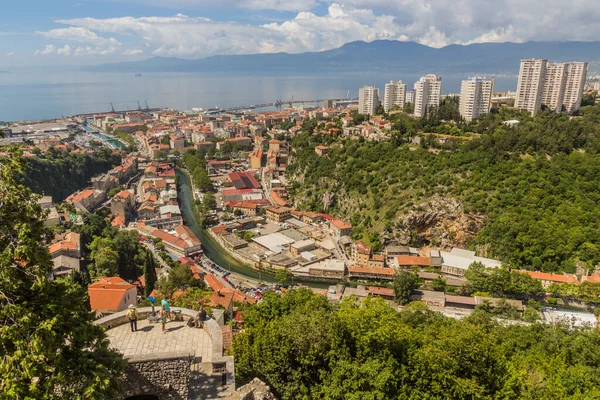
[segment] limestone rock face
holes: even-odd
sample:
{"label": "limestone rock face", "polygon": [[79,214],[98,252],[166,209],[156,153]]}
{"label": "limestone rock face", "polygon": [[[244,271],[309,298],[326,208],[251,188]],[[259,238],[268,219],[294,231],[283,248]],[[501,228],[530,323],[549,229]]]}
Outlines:
{"label": "limestone rock face", "polygon": [[241,387],[237,389],[235,393],[225,399],[226,400],[278,400],[271,391],[269,386],[268,386],[258,378],[255,378],[248,384]]}

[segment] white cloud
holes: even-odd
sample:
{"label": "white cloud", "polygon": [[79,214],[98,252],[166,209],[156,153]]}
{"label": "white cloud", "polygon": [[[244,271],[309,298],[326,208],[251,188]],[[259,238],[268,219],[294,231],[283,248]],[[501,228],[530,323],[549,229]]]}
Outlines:
{"label": "white cloud", "polygon": [[[49,39],[78,43],[70,49],[73,55],[103,55],[118,52],[126,56],[146,54],[195,58],[219,54],[241,54],[275,52],[283,51],[293,53],[331,49],[356,40],[372,41],[381,39],[413,41],[438,48],[453,43],[467,43],[538,40],[595,40],[600,26],[600,8],[588,0],[572,0],[569,4],[556,0],[272,0],[232,0],[223,5],[223,0],[206,0],[202,5],[249,9],[298,10],[296,16],[283,21],[267,23],[259,26],[236,22],[216,21],[204,17],[179,14],[168,17],[150,17],[88,18],[66,19],[55,21],[68,27],[36,33]],[[168,4],[191,7],[199,3],[195,0],[172,0]],[[319,13],[314,11],[319,4],[328,4],[327,12]],[[48,53],[48,48],[35,54]],[[149,0],[156,5],[160,0]],[[121,44],[117,38],[122,40],[128,44]]]}
{"label": "white cloud", "polygon": [[36,50],[34,54],[35,55],[50,55],[55,53],[56,51],[56,47],[53,45],[49,44],[48,46],[47,44],[44,50]]}
{"label": "white cloud", "polygon": [[61,48],[58,48],[56,54],[59,55],[70,56],[71,54],[71,48],[68,44]]}
{"label": "white cloud", "polygon": [[12,52],[9,52],[4,55],[8,57],[15,55],[14,54],[16,53]]}
{"label": "white cloud", "polygon": [[139,55],[143,54],[143,50],[139,49],[131,49],[129,50],[123,51],[121,54],[125,56],[132,56]]}
{"label": "white cloud", "polygon": [[261,10],[292,11],[306,11],[314,8],[323,0],[224,0],[169,0],[168,2],[163,0],[112,0],[112,2],[120,2],[127,1],[141,4],[145,6],[151,6],[175,9],[180,9],[184,8],[188,9],[225,8],[229,9],[236,8],[240,9]]}
{"label": "white cloud", "polygon": [[35,33],[50,39],[51,39],[82,43],[91,43],[97,45],[108,46],[121,45],[115,38],[106,38],[98,36],[96,33],[88,29],[81,27],[69,27],[67,28],[53,29],[49,31],[45,32],[36,31]]}

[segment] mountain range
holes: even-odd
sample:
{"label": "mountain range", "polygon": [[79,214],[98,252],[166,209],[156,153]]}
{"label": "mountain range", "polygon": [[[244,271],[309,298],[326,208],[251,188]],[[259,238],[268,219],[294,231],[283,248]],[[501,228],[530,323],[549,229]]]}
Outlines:
{"label": "mountain range", "polygon": [[220,55],[197,59],[190,59],[155,57],[140,61],[105,64],[84,68],[88,71],[105,72],[186,72],[275,74],[306,73],[373,73],[394,71],[412,73],[430,72],[435,73],[476,73],[517,74],[519,69],[519,60],[525,58],[544,58],[554,61],[584,61],[593,62],[600,61],[600,41],[586,42],[565,41],[561,42],[483,43],[464,45],[451,45],[440,48],[433,48],[413,42],[380,40],[371,42],[354,41],[332,50],[296,54],[280,53],[240,55]]}

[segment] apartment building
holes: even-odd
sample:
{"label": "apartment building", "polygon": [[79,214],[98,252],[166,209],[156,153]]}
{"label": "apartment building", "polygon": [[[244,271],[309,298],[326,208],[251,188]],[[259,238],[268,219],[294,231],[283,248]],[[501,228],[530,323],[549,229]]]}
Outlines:
{"label": "apartment building", "polygon": [[423,117],[433,107],[439,107],[441,96],[441,90],[442,78],[434,74],[429,74],[422,77],[415,83],[414,88],[415,93],[414,96],[414,115],[417,117]]}
{"label": "apartment building", "polygon": [[584,62],[569,62],[563,63],[549,62],[543,59],[528,59],[521,62],[515,107],[526,110],[535,115],[540,111],[543,104],[555,112],[565,111],[571,114],[579,110],[587,73],[588,64]]}
{"label": "apartment building", "polygon": [[544,91],[546,76],[547,65],[548,61],[541,59],[527,59],[521,61],[517,87],[517,95],[515,101],[515,107],[529,112],[533,115],[537,114],[541,108]]}
{"label": "apartment building", "polygon": [[391,81],[390,83],[385,85],[384,99],[383,103],[384,111],[387,112],[394,106],[398,106],[401,110],[404,107],[406,94],[406,85],[401,82],[403,81]]}
{"label": "apartment building", "polygon": [[459,111],[461,116],[467,121],[471,121],[477,118],[481,115],[489,112],[491,104],[491,97],[493,90],[493,80],[487,80],[477,77],[462,81],[461,88]]}
{"label": "apartment building", "polygon": [[567,63],[557,63],[553,62],[547,64],[544,87],[542,102],[545,105],[550,109],[556,112],[561,112],[563,101],[567,77]]}
{"label": "apartment building", "polygon": [[366,86],[359,89],[359,106],[358,111],[360,114],[371,115],[375,114],[380,104],[379,95],[379,89],[372,86]]}
{"label": "apartment building", "polygon": [[415,90],[413,89],[409,90],[407,90],[405,96],[405,104],[408,103],[414,104],[415,98]]}
{"label": "apartment building", "polygon": [[563,100],[563,107],[567,113],[572,114],[579,110],[581,104],[583,92],[587,76],[588,62],[571,62],[567,64],[566,79]]}

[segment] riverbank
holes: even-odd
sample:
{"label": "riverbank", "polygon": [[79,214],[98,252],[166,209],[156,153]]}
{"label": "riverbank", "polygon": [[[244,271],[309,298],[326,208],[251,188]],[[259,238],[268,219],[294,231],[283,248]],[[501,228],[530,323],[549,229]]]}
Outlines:
{"label": "riverbank", "polygon": [[[176,171],[178,179],[178,194],[181,210],[185,223],[201,241],[209,259],[221,267],[230,271],[234,281],[237,280],[250,283],[254,285],[261,283],[276,283],[274,276],[268,272],[263,270],[257,270],[237,260],[212,236],[208,230],[202,228],[198,222],[197,215],[194,210],[194,188],[189,176],[184,170],[178,169]],[[309,286],[318,289],[323,289],[328,288],[331,283],[318,282],[295,277],[295,282]]]}

